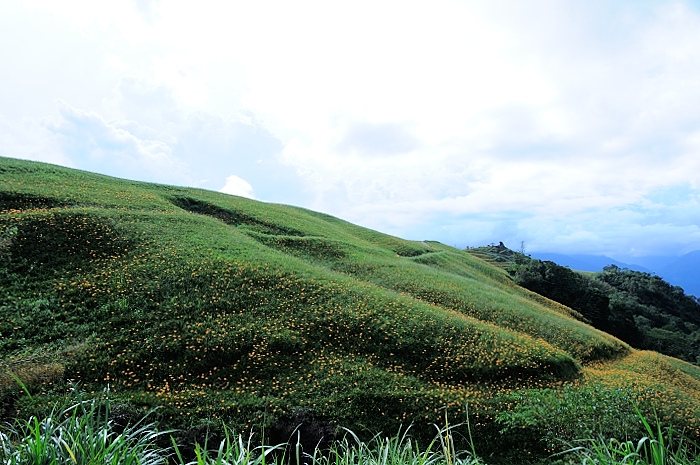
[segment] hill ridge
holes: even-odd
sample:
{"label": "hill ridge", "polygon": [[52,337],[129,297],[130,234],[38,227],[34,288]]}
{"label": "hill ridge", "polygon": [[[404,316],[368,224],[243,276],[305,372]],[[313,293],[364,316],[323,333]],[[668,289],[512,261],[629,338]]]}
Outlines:
{"label": "hill ridge", "polygon": [[[654,407],[683,426],[697,425],[700,391],[694,385],[700,374],[680,361],[641,354],[615,338],[584,323],[575,312],[515,285],[506,272],[466,252],[435,242],[402,240],[306,209],[256,201],[198,189],[133,182],[44,164],[0,158],[0,252],[7,259],[0,262],[1,364],[12,367],[36,394],[61,389],[61,379],[77,379],[94,391],[107,383],[129,404],[160,407],[164,421],[179,427],[193,428],[222,420],[240,430],[290,420],[300,410],[332,425],[394,432],[399,424],[413,424],[432,438],[432,423],[441,422],[444,408],[457,420],[468,402],[484,434],[504,445],[504,418],[521,418],[508,396],[523,395],[522,405],[546,392],[570,385],[585,398],[599,386],[616,384],[650,409]],[[13,408],[24,402],[6,370],[0,373],[0,401]],[[649,387],[670,394],[662,404],[646,395]],[[689,378],[682,386],[666,378],[668,369]],[[542,434],[542,424],[527,434]],[[619,383],[611,373],[625,374]]]}

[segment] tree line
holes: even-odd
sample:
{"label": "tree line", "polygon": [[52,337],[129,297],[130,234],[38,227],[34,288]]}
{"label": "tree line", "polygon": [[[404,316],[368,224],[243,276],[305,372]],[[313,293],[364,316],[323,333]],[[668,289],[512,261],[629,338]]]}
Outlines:
{"label": "tree line", "polygon": [[572,308],[584,316],[591,325],[617,337],[636,348],[652,350],[700,365],[700,299],[686,294],[681,287],[671,285],[658,276],[649,273],[630,270],[609,264],[600,273],[586,273],[578,272],[551,262],[534,259],[521,253],[513,253],[513,262],[508,271],[518,285]]}

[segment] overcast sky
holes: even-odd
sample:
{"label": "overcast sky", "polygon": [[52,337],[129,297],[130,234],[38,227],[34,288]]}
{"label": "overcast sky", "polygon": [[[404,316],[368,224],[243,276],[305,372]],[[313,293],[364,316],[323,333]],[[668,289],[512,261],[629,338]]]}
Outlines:
{"label": "overcast sky", "polygon": [[130,179],[203,188],[322,211],[377,230],[409,239],[430,239],[461,247],[503,242],[517,250],[523,240],[527,251],[604,254],[620,259],[641,255],[682,254],[700,247],[700,3],[688,1],[520,1],[244,1],[45,1],[4,1],[0,7],[0,155],[42,161]]}

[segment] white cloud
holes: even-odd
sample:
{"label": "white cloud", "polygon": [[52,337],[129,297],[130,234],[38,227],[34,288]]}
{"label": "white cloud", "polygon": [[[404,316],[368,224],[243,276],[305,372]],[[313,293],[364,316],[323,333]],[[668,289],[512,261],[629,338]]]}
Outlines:
{"label": "white cloud", "polygon": [[[303,205],[394,234],[474,245],[473,240],[497,241],[501,235],[546,245],[627,248],[626,239],[653,248],[644,236],[659,238],[664,230],[678,247],[700,247],[700,243],[679,210],[652,200],[649,194],[683,184],[697,194],[700,165],[700,131],[700,13],[690,1],[626,2],[522,1],[463,2],[361,1],[343,4],[308,0],[297,2],[199,2],[194,9],[188,2],[139,0],[98,7],[76,0],[58,3],[37,0],[0,7],[0,59],[12,72],[0,74],[0,93],[5,120],[0,120],[0,147],[30,157],[47,156],[62,163],[115,175],[216,188],[226,183],[223,173],[236,173],[230,188],[252,195],[236,178],[253,185],[258,198]],[[67,102],[56,110],[54,100]]]}
{"label": "white cloud", "polygon": [[192,182],[187,173],[186,164],[172,156],[172,147],[166,142],[156,139],[144,139],[137,136],[118,122],[107,121],[97,113],[75,108],[59,100],[57,104],[61,118],[50,128],[57,134],[61,134],[64,153],[72,160],[82,166],[97,168],[101,171],[106,168],[112,175],[146,181],[181,184]]}
{"label": "white cloud", "polygon": [[226,178],[226,184],[219,191],[227,194],[239,196],[248,198],[255,199],[254,191],[252,186],[248,182],[241,178],[235,175],[231,175]]}
{"label": "white cloud", "polygon": [[47,128],[45,122],[36,121],[32,118],[26,117],[18,121],[11,121],[0,112],[0,156],[10,157],[45,162],[64,166],[75,167],[72,161],[60,148],[61,138]]}

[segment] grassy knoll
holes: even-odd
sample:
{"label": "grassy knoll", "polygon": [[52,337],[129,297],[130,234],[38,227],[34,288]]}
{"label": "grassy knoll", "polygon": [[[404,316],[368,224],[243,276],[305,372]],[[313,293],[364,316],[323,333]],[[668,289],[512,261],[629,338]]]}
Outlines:
{"label": "grassy knoll", "polygon": [[[70,378],[98,394],[108,384],[114,397],[132,408],[159,407],[158,418],[164,425],[191,431],[217,427],[223,422],[238,431],[253,429],[278,430],[304,416],[321,425],[346,427],[368,437],[412,424],[411,433],[420,440],[431,440],[447,409],[451,421],[462,423],[468,403],[475,439],[485,454],[524,447],[534,454],[549,451],[548,438],[575,439],[578,431],[615,432],[618,428],[641,429],[633,404],[650,414],[654,410],[695,439],[700,436],[700,375],[696,367],[651,353],[634,351],[624,343],[583,323],[577,313],[514,285],[505,272],[465,252],[434,242],[411,242],[388,236],[316,212],[200,190],[133,182],[37,163],[0,158],[0,413],[6,417],[47,411]],[[23,395],[10,373],[17,374],[33,394],[33,400]],[[633,414],[620,427],[622,407]]]}

